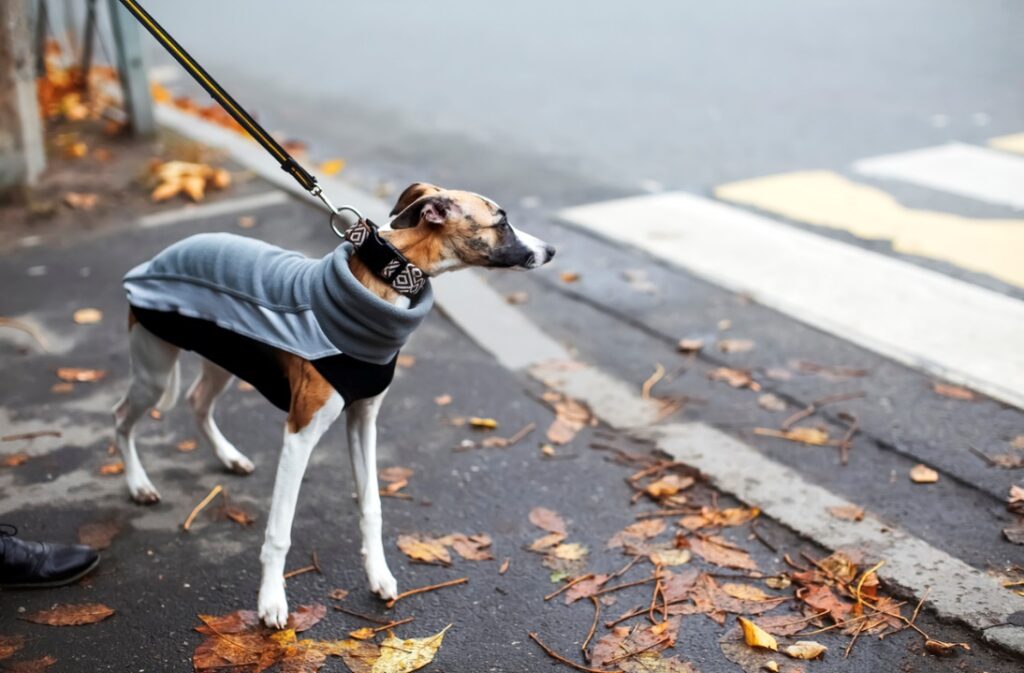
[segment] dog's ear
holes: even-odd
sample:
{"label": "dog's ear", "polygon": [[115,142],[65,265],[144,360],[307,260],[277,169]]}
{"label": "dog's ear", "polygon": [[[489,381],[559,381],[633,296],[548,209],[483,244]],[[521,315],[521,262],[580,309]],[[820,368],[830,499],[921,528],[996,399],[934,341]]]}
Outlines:
{"label": "dog's ear", "polygon": [[413,203],[424,196],[440,192],[440,188],[428,183],[413,183],[402,192],[390,214],[393,217],[405,210]]}
{"label": "dog's ear", "polygon": [[457,207],[451,199],[440,196],[422,196],[402,210],[390,223],[390,228],[394,230],[416,227],[421,221],[436,225],[443,225],[453,209]]}

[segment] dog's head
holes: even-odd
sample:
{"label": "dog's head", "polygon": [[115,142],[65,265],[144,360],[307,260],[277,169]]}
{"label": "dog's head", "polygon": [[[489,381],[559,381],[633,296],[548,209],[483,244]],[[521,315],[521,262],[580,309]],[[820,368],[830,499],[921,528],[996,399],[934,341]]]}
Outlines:
{"label": "dog's head", "polygon": [[541,266],[551,260],[555,253],[554,247],[535,237],[515,229],[508,221],[505,211],[492,201],[475,193],[440,188],[426,183],[415,183],[406,188],[399,197],[391,213],[391,228],[403,239],[416,234],[417,247],[423,245],[428,247],[426,272],[433,274],[465,266],[477,266],[497,268],[532,269]]}

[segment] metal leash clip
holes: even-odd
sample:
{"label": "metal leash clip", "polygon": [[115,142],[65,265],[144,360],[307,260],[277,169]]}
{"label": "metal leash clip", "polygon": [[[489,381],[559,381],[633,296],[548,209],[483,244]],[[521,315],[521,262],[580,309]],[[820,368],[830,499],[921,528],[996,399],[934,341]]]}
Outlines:
{"label": "metal leash clip", "polygon": [[326,205],[330,212],[329,220],[329,224],[333,232],[340,238],[345,238],[345,233],[344,229],[339,229],[336,219],[340,220],[340,215],[347,211],[352,213],[356,218],[357,222],[365,221],[364,215],[358,209],[352,206],[344,205],[337,207],[330,201],[319,185],[315,185],[310,194],[317,197]]}

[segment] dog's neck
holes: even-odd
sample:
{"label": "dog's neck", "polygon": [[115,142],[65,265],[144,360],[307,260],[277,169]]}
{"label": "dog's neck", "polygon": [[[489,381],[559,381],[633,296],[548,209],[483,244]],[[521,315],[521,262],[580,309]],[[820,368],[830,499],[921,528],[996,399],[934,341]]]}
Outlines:
{"label": "dog's neck", "polygon": [[[397,230],[384,230],[380,232],[381,236],[390,243],[409,261],[431,277],[450,268],[443,256],[443,247],[432,233],[421,227]],[[394,304],[408,306],[410,299],[399,293],[388,283],[379,278],[359,257],[358,252],[349,258],[349,266],[355,278],[370,291],[384,300]]]}

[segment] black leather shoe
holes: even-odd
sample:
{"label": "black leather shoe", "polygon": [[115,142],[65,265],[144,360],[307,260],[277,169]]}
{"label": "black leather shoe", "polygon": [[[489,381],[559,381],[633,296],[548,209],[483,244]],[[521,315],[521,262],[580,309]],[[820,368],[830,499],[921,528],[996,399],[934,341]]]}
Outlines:
{"label": "black leather shoe", "polygon": [[90,547],[83,545],[72,545],[24,541],[16,537],[17,528],[7,524],[0,524],[0,588],[40,588],[61,586],[75,582],[95,568],[99,561],[99,553]]}

